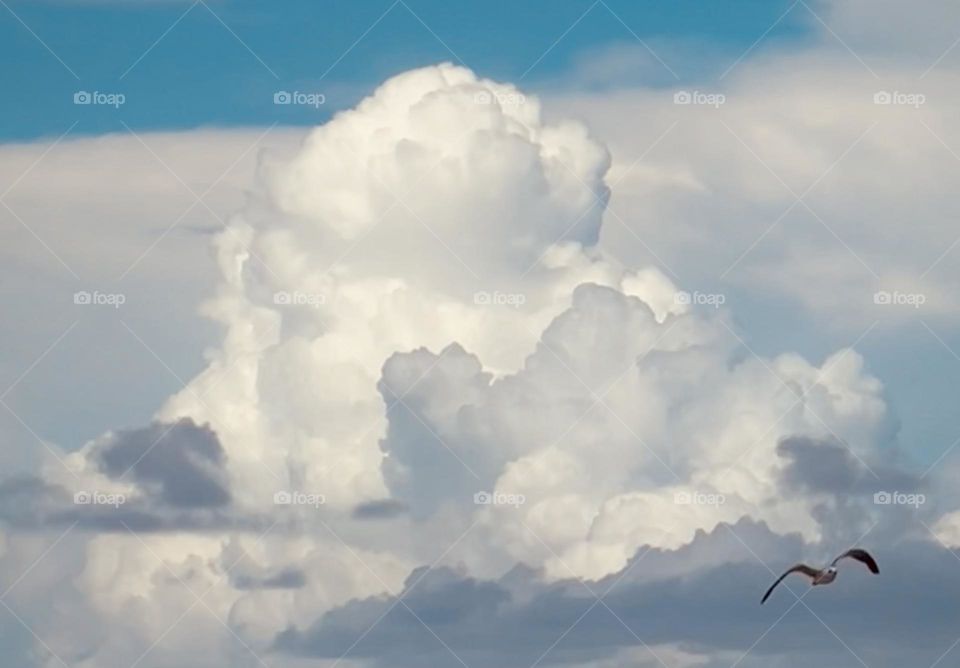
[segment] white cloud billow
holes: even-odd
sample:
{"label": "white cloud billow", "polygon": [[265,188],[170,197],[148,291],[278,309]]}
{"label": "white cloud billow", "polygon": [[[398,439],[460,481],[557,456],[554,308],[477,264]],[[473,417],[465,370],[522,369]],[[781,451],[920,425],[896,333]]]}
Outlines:
{"label": "white cloud billow", "polygon": [[[836,434],[862,452],[887,434],[880,383],[864,374],[858,354],[844,351],[818,368],[791,354],[764,362],[735,358],[739,346],[723,311],[707,313],[675,303],[676,286],[657,270],[627,271],[594,247],[602,212],[607,152],[577,124],[544,125],[537,100],[448,64],[403,74],[385,83],[371,97],[312,133],[295,159],[263,167],[267,195],[231,222],[236,233],[217,240],[224,283],[208,310],[227,327],[225,343],[206,371],[163,407],[161,419],[188,416],[211,423],[222,437],[235,500],[249,509],[261,508],[278,487],[323,491],[331,510],[392,496],[410,504],[414,517],[453,512],[452,526],[466,528],[467,516],[480,517],[485,533],[462,558],[484,572],[522,559],[564,577],[566,567],[593,578],[618,569],[640,543],[675,546],[690,540],[695,529],[738,518],[750,505],[774,525],[817,535],[806,501],[777,499],[775,443],[789,433]],[[484,488],[525,494],[528,502],[520,509],[472,506],[472,493]],[[723,493],[725,504],[663,511],[682,490]],[[523,305],[477,303],[476,292],[524,295]],[[457,536],[433,536],[438,552]],[[278,292],[292,296],[289,303],[275,303]]]}

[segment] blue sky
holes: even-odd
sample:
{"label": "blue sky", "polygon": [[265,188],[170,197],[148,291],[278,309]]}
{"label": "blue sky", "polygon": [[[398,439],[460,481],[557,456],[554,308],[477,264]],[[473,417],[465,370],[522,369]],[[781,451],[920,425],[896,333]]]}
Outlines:
{"label": "blue sky", "polygon": [[[771,30],[771,26],[793,4],[784,0],[755,0],[719,4],[692,0],[524,2],[450,2],[427,0],[349,2],[289,0],[280,12],[252,0],[213,1],[194,5],[189,2],[43,2],[10,0],[0,14],[0,57],[7,65],[0,70],[0,85],[15,102],[0,109],[0,139],[24,139],[59,134],[79,118],[75,134],[94,134],[122,130],[121,120],[134,129],[178,129],[209,125],[311,124],[326,119],[332,111],[350,106],[379,81],[404,70],[445,60],[461,61],[487,77],[522,82],[533,90],[570,69],[578,56],[615,45],[638,46],[637,37],[651,44],[680,43],[687,53],[686,66],[670,65],[678,79],[664,69],[658,75],[665,84],[698,80],[716,68],[725,68],[767,31],[762,49],[777,45],[778,40],[800,41],[812,29],[810,14],[792,11]],[[324,108],[274,107],[271,99],[275,90],[319,91],[327,97]],[[71,101],[75,90],[125,93],[127,101],[118,112],[109,107],[77,108]],[[349,49],[369,29],[367,36]]]}

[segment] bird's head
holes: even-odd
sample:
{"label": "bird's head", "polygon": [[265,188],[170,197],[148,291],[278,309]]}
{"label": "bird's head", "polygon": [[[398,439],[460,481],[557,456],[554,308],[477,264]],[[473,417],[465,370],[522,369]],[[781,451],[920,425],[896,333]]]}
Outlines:
{"label": "bird's head", "polygon": [[837,572],[837,568],[834,566],[830,566],[827,570],[827,572],[831,574],[835,574]]}

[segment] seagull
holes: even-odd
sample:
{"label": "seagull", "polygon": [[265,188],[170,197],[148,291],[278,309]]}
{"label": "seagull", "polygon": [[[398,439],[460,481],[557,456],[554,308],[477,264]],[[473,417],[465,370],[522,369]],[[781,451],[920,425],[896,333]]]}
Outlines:
{"label": "seagull", "polygon": [[879,568],[873,557],[866,550],[854,548],[847,551],[834,559],[830,566],[822,569],[816,569],[801,563],[794,566],[781,575],[766,592],[762,599],[761,604],[765,602],[780,582],[789,575],[793,573],[801,573],[811,579],[813,586],[830,584],[836,579],[837,571],[836,564],[844,558],[852,558],[865,564],[873,574],[879,573]]}

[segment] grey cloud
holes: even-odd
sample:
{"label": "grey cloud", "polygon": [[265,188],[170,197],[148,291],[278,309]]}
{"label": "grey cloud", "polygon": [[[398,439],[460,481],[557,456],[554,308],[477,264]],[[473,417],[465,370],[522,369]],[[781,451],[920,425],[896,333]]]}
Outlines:
{"label": "grey cloud", "polygon": [[[951,552],[932,542],[909,541],[871,546],[882,566],[880,577],[854,568],[845,569],[834,586],[812,591],[800,605],[790,591],[802,594],[808,585],[796,579],[761,608],[758,600],[775,575],[749,552],[756,543],[771,569],[780,569],[807,555],[815,547],[803,545],[797,537],[773,535],[764,525],[743,520],[699,535],[690,545],[675,551],[641,549],[625,570],[596,582],[563,581],[543,584],[530,569],[518,569],[497,581],[475,580],[445,568],[413,571],[400,597],[377,597],[353,601],[322,616],[314,626],[305,630],[289,629],[277,636],[275,650],[313,657],[365,659],[375,666],[462,666],[461,659],[472,667],[527,668],[539,659],[542,665],[559,665],[614,656],[623,649],[671,644],[706,655],[750,653],[743,665],[772,665],[787,653],[802,664],[859,665],[851,651],[873,668],[932,664],[956,639],[955,621],[960,615],[960,568]],[[701,565],[687,574],[670,574],[666,564],[677,557]],[[725,561],[724,553],[741,555],[737,561]],[[604,599],[599,605],[587,586]]]}
{"label": "grey cloud", "polygon": [[777,447],[777,454],[789,462],[783,473],[784,482],[792,488],[815,492],[858,494],[870,494],[882,490],[917,490],[923,486],[920,478],[890,464],[881,462],[866,462],[854,456],[850,449],[834,439],[819,439],[806,436],[792,436],[781,440]]}
{"label": "grey cloud", "polygon": [[109,532],[128,531],[202,531],[212,529],[256,530],[265,524],[264,518],[237,516],[230,511],[231,497],[224,469],[225,458],[223,449],[215,432],[208,426],[198,426],[188,418],[172,423],[156,423],[144,428],[117,431],[90,450],[89,458],[101,471],[114,480],[135,483],[136,491],[124,494],[122,503],[75,503],[75,493],[104,494],[104,490],[82,489],[66,489],[34,476],[13,477],[0,483],[0,518],[9,525],[26,529],[77,524],[80,529]]}
{"label": "grey cloud", "polygon": [[796,489],[806,489],[817,492],[823,491],[835,493],[842,491],[849,492],[861,481],[866,473],[866,469],[855,462],[852,456],[843,446],[829,442],[823,442],[804,436],[793,436],[781,440],[777,447],[777,454],[789,461],[783,473],[783,477],[786,483]]}
{"label": "grey cloud", "polygon": [[[869,529],[875,538],[894,540],[911,532],[929,537],[925,531],[916,532],[918,514],[931,524],[936,511],[932,502],[919,508],[903,505],[877,506],[873,496],[880,492],[923,493],[927,487],[924,479],[896,465],[894,451],[890,450],[883,460],[866,462],[855,456],[849,448],[834,439],[819,439],[806,436],[792,436],[781,440],[776,451],[787,462],[781,474],[785,490],[800,494],[814,494],[820,500],[811,513],[820,525],[824,541],[833,544],[855,541],[861,534]],[[869,528],[877,523],[878,512],[883,521],[877,529]]]}
{"label": "grey cloud", "polygon": [[153,491],[165,503],[176,508],[208,508],[224,506],[230,502],[230,494],[223,469],[224,451],[215,432],[207,425],[198,426],[188,417],[171,424],[156,423],[144,428],[120,431],[106,444],[98,449],[94,455],[101,469],[112,477],[119,477],[129,473],[140,483]]}
{"label": "grey cloud", "polygon": [[352,515],[353,519],[366,520],[370,520],[391,519],[405,514],[408,510],[407,505],[401,501],[390,499],[381,499],[358,504],[353,510]]}
{"label": "grey cloud", "polygon": [[[608,416],[589,412],[596,402],[596,394],[636,364],[659,364],[664,358],[656,349],[669,326],[658,324],[650,307],[640,300],[599,284],[583,283],[574,289],[571,306],[555,317],[544,331],[541,341],[516,372],[497,377],[485,370],[478,357],[454,342],[437,354],[423,348],[394,354],[384,363],[378,389],[388,409],[388,428],[380,448],[387,454],[382,463],[383,476],[392,496],[409,504],[414,518],[424,518],[443,505],[469,505],[473,492],[494,488],[507,463],[535,450],[538,444],[564,442],[574,447],[589,447],[593,430],[603,430],[612,450],[627,452],[635,446],[625,429],[607,424]],[[668,437],[647,445],[681,477],[686,471],[686,460]],[[671,484],[673,474],[664,466],[643,472],[654,483]],[[687,333],[696,341],[710,346],[712,334],[704,337]],[[691,326],[692,319],[678,325],[679,332]],[[585,415],[571,430],[572,416]]]}
{"label": "grey cloud", "polygon": [[491,381],[491,375],[483,371],[479,359],[454,342],[437,354],[422,348],[406,353],[395,353],[385,362],[378,388],[386,405],[390,408],[387,435],[381,442],[381,448],[388,456],[383,459],[383,474],[392,495],[408,504],[414,517],[427,517],[441,502],[458,499],[465,504],[473,500],[464,490],[491,488],[499,472],[499,465],[479,439],[476,403],[480,403]]}
{"label": "grey cloud", "polygon": [[290,567],[269,575],[259,576],[248,574],[241,574],[236,576],[233,581],[234,588],[241,590],[276,589],[298,589],[304,587],[306,583],[306,576],[303,570],[296,568]]}
{"label": "grey cloud", "polygon": [[198,532],[217,530],[260,531],[270,525],[266,518],[237,516],[224,509],[175,509],[160,504],[150,495],[133,498],[125,498],[123,503],[115,506],[103,504],[77,504],[74,500],[75,491],[47,483],[36,477],[10,478],[0,484],[0,519],[9,526],[24,530],[29,530],[76,525],[78,529],[95,532],[127,532],[185,531]]}

